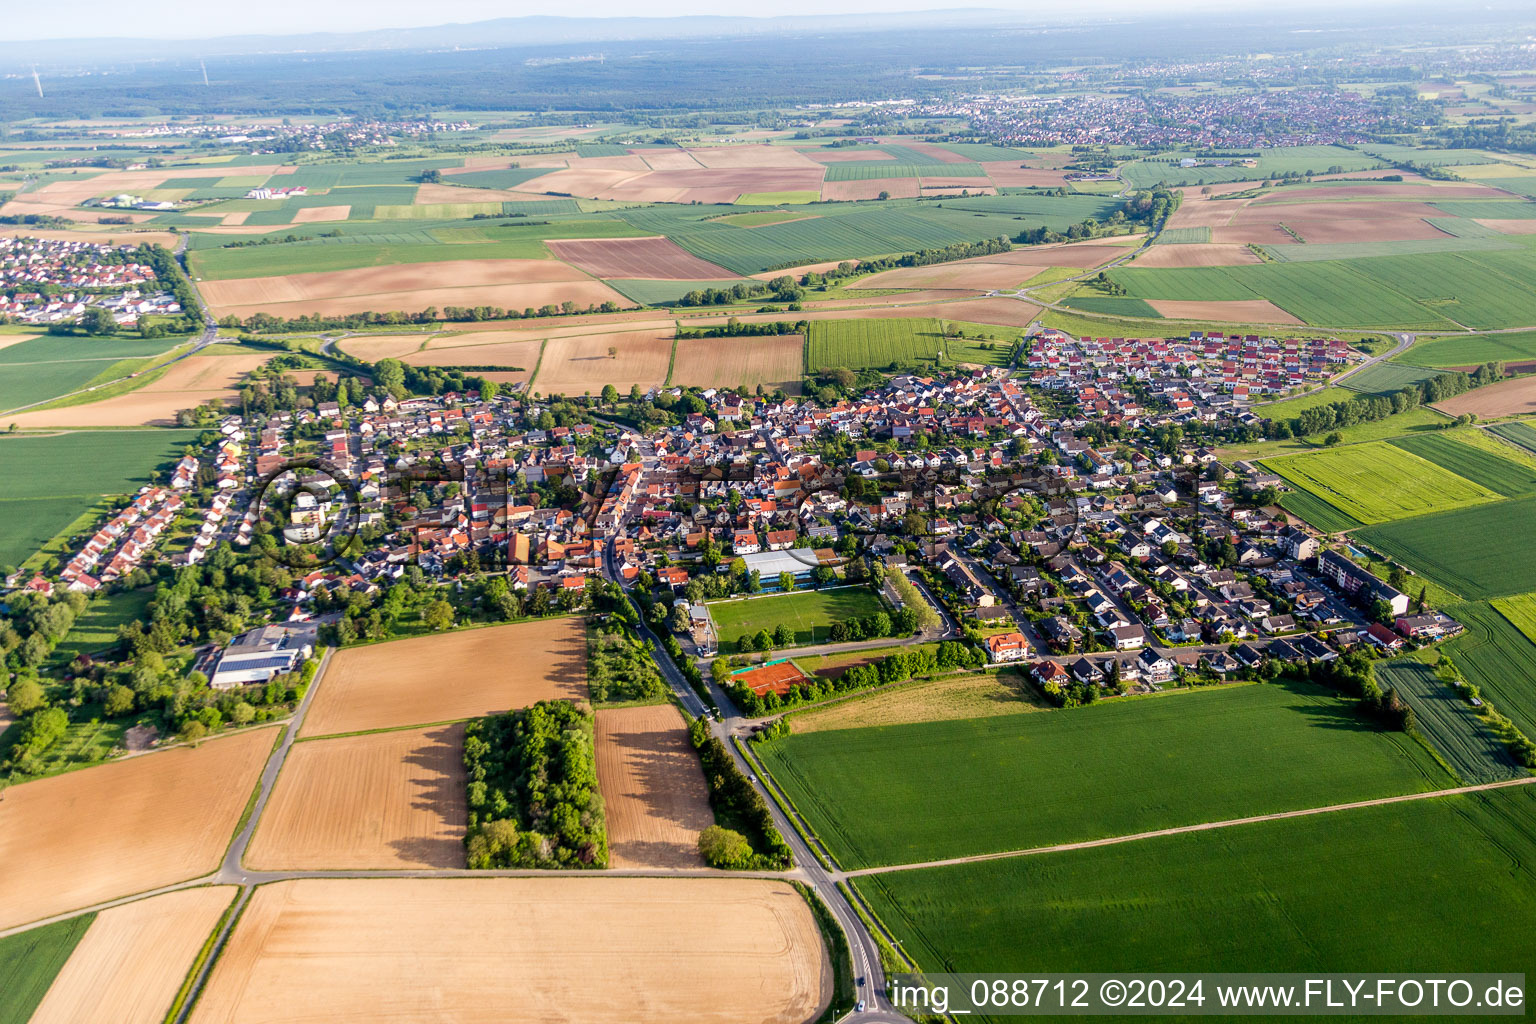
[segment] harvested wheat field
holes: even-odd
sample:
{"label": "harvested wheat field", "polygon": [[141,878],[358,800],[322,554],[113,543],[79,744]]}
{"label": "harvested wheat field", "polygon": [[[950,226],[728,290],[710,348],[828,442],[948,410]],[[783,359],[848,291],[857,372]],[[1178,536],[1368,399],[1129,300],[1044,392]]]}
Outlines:
{"label": "harvested wheat field", "polygon": [[1536,217],[1527,219],[1476,219],[1475,223],[1504,234],[1536,234]]}
{"label": "harvested wheat field", "polygon": [[644,171],[613,169],[585,166],[576,166],[569,168],[556,169],[518,184],[518,192],[556,192],[574,196],[591,197],[631,178],[638,177]]}
{"label": "harvested wheat field", "polygon": [[1201,301],[1146,300],[1164,318],[1231,323],[1301,324],[1302,321],[1267,300]]}
{"label": "harvested wheat field", "polygon": [[135,231],[122,228],[115,230],[47,230],[7,227],[0,229],[0,238],[25,237],[43,240],[78,241],[99,244],[133,245],[156,244],[172,249],[178,243],[178,236],[168,232],[158,231]]}
{"label": "harvested wheat field", "polygon": [[731,272],[691,254],[666,237],[574,240],[551,240],[545,244],[557,257],[587,273],[600,278],[642,278],[664,280],[722,280],[735,276]]}
{"label": "harvested wheat field", "polygon": [[823,201],[876,200],[883,191],[893,198],[912,198],[919,195],[919,187],[917,178],[872,179],[824,182],[820,188]]}
{"label": "harvested wheat field", "polygon": [[224,215],[219,222],[221,226],[243,225],[253,211],[235,211]]}
{"label": "harvested wheat field", "polygon": [[821,168],[772,167],[762,168],[742,167],[651,172],[616,184],[595,194],[597,198],[642,202],[671,202],[732,203],[743,193],[808,191],[815,192],[821,188],[823,172]]}
{"label": "harvested wheat field", "polygon": [[451,632],[346,649],[332,656],[300,734],[307,737],[453,721],[521,708],[543,699],[586,699],[585,628],[581,618],[564,617]]}
{"label": "harvested wheat field", "polygon": [[724,338],[682,338],[677,341],[671,380],[672,385],[704,387],[746,387],[753,390],[760,383],[769,391],[781,387],[788,392],[797,393],[803,373],[803,339],[801,335]]}
{"label": "harvested wheat field", "polygon": [[685,149],[659,149],[657,150],[638,150],[635,155],[640,156],[647,166],[653,170],[687,170],[698,169],[703,166]]}
{"label": "harvested wheat field", "polygon": [[596,763],[601,793],[605,802],[611,868],[703,866],[697,847],[699,833],[714,823],[702,769],[688,737],[682,715],[670,703],[644,707],[599,710],[596,714]]}
{"label": "harvested wheat field", "polygon": [[401,358],[422,348],[429,338],[423,334],[409,336],[363,336],[347,338],[337,342],[336,347],[348,355],[374,362],[386,358]]}
{"label": "harvested wheat field", "polygon": [[110,1021],[114,1024],[161,1024],[196,957],[238,892],[233,885],[181,890],[112,908],[98,914],[37,1007],[28,1024],[78,1024],[90,1021]]}
{"label": "harvested wheat field", "polygon": [[786,882],[748,879],[549,878],[309,879],[275,883],[256,890],[190,1017],[197,1024],[241,1024],[301,1020],[348,1024],[432,1021],[497,1024],[507,1021],[567,1021],[585,1024],[750,1024],[800,1024],[817,1018],[831,998],[831,968],[817,925],[801,896]]}
{"label": "harvested wheat field", "polygon": [[287,318],[308,313],[336,314],[371,311],[414,311],[447,305],[490,305],[521,310],[569,300],[583,306],[608,301],[631,306],[627,298],[558,260],[495,259],[448,261],[278,276],[201,282],[203,294],[218,316],[233,315],[244,317],[263,310]]}
{"label": "harvested wheat field", "polygon": [[324,206],[304,207],[294,211],[292,224],[339,221],[343,221],[348,218],[350,211],[350,205],[330,205]]}
{"label": "harvested wheat field", "polygon": [[1135,266],[1146,268],[1166,268],[1212,266],[1234,266],[1260,262],[1258,255],[1245,245],[1208,243],[1154,245],[1135,258]]}
{"label": "harvested wheat field", "polygon": [[1065,171],[1028,168],[1021,167],[1016,161],[985,161],[980,165],[994,184],[1001,187],[1028,187],[1035,186],[1057,188],[1066,186]]}
{"label": "harvested wheat field", "polygon": [[990,263],[1014,263],[1037,267],[1054,266],[1089,269],[1116,258],[1125,256],[1132,250],[1125,246],[1096,243],[1076,243],[1070,244],[1018,247],[1006,252],[992,254],[984,258]]}
{"label": "harvested wheat field", "polygon": [[245,857],[245,864],[257,870],[463,868],[466,804],[463,753],[464,726],[457,724],[300,742],[293,745]]}
{"label": "harvested wheat field", "polygon": [[[516,371],[490,371],[509,375],[512,380],[525,381],[530,379],[538,362],[542,341],[536,339],[496,344],[477,344],[454,347],[432,348],[403,356],[402,361],[410,365],[457,366],[494,366],[517,367]],[[483,375],[478,370],[474,375]]]}
{"label": "harvested wheat field", "polygon": [[261,727],[207,740],[194,747],[177,747],[10,787],[0,805],[0,929],[190,879],[215,870],[242,814],[278,732]]}
{"label": "harvested wheat field", "polygon": [[791,147],[758,144],[752,145],[705,147],[690,150],[695,159],[706,168],[813,168],[819,171],[822,166]]}
{"label": "harvested wheat field", "polygon": [[637,384],[642,390],[662,385],[667,375],[675,330],[670,328],[553,338],[546,342],[538,373],[532,386],[542,394],[579,395],[589,392],[597,395],[606,384],[612,384],[622,392]]}
{"label": "harvested wheat field", "polygon": [[1529,414],[1536,411],[1536,376],[1528,376],[1503,381],[1473,390],[1436,404],[1432,407],[1452,416],[1471,414],[1486,419]]}
{"label": "harvested wheat field", "polygon": [[39,336],[35,334],[16,334],[14,335],[0,335],[0,350],[25,341],[31,340]]}

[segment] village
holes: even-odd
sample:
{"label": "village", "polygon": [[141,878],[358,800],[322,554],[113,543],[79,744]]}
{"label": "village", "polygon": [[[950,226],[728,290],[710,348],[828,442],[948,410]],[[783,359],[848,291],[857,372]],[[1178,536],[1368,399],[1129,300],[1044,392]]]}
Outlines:
{"label": "village", "polygon": [[[865,581],[867,562],[911,582],[944,624],[904,643],[937,636],[965,642],[995,663],[1026,663],[1042,685],[1092,684],[1108,693],[1159,688],[1177,679],[1248,675],[1266,663],[1325,661],[1362,645],[1385,652],[1459,633],[1460,625],[1367,572],[1272,502],[1279,478],[1251,462],[1224,464],[1201,438],[1216,427],[1255,420],[1249,400],[1312,385],[1360,357],[1337,339],[1286,340],[1195,332],[1187,340],[1083,338],[1037,330],[1017,368],[901,376],[830,406],[708,389],[696,393],[704,409],[649,433],[610,419],[599,407],[565,426],[554,423],[550,403],[510,391],[484,401],[475,391],[399,398],[379,390],[352,402],[225,416],[212,443],[116,512],[56,573],[10,580],[12,586],[96,592],[159,556],[176,566],[196,564],[219,542],[258,555],[263,532],[290,546],[327,547],[331,557],[296,573],[274,602],[273,620],[312,620],[317,597],[338,592],[376,596],[412,572],[437,581],[503,573],[511,591],[570,603],[601,575],[680,607],[671,620],[690,655],[702,660],[745,653],[719,641],[709,600]],[[181,523],[174,554],[153,554],[172,522]],[[748,664],[774,657],[754,650]]]}
{"label": "village", "polygon": [[153,267],[133,260],[134,247],[96,244],[89,242],[14,237],[0,239],[0,316],[15,322],[33,324],[73,323],[94,307],[109,313],[115,326],[132,327],[145,315],[180,315],[181,306],[172,293],[162,288]]}

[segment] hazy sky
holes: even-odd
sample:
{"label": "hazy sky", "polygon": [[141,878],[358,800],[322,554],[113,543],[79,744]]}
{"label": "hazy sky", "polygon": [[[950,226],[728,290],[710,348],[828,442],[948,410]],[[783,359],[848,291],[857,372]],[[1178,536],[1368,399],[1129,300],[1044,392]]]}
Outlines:
{"label": "hazy sky", "polygon": [[[260,0],[254,3],[237,3],[232,0],[137,0],[126,7],[120,0],[72,0],[64,7],[9,0],[4,35],[9,40],[114,37],[201,38],[224,35],[281,35],[434,25],[529,15],[552,15],[606,17],[637,16],[662,17],[697,14],[762,16],[766,11],[761,3],[733,0],[588,0],[576,10],[546,3],[507,2],[503,0],[337,0]],[[1049,11],[1058,16],[1065,9],[1057,0],[781,0],[767,8],[774,15],[791,15],[931,10],[957,7]],[[1068,5],[1075,13],[1104,10],[1135,11],[1273,7],[1269,0],[1078,0]],[[1353,0],[1345,6],[1381,6],[1393,0]]]}

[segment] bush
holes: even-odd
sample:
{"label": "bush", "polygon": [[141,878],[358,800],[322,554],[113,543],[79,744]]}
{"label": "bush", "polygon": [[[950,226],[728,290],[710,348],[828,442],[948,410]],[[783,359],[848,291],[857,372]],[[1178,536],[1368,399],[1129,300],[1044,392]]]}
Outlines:
{"label": "bush", "polygon": [[699,852],[709,866],[724,869],[740,869],[745,867],[753,857],[753,852],[746,838],[740,833],[715,824],[701,831],[698,841]]}

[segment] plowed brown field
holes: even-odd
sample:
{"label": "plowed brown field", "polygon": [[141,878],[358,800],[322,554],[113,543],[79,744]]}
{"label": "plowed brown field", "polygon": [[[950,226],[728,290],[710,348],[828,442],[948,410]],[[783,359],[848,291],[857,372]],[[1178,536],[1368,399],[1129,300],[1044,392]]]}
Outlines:
{"label": "plowed brown field", "polygon": [[316,736],[457,720],[520,708],[545,699],[586,699],[585,628],[580,618],[564,617],[458,631],[346,649],[333,656],[305,722],[301,736]]}
{"label": "plowed brown field", "polygon": [[703,866],[697,847],[698,835],[714,821],[703,774],[680,714],[670,703],[646,707],[598,710],[596,714],[596,762],[601,792],[605,803],[611,868]]}
{"label": "plowed brown field", "polygon": [[1436,404],[1434,408],[1454,417],[1469,413],[1485,419],[1516,415],[1525,415],[1536,411],[1536,376],[1528,376],[1503,381],[1467,392]]}
{"label": "plowed brown field", "polygon": [[650,238],[570,240],[549,241],[545,244],[559,258],[595,277],[606,278],[638,278],[668,280],[721,280],[735,276],[732,272],[694,256],[666,237]]}
{"label": "plowed brown field", "polygon": [[238,891],[233,885],[182,890],[104,910],[95,918],[30,1019],[29,1024],[77,1024],[100,1021],[115,1024],[161,1024],[196,956]]}
{"label": "plowed brown field", "polygon": [[466,815],[462,723],[301,742],[293,745],[244,859],[253,870],[464,868]]}
{"label": "plowed brown field", "polygon": [[175,747],[8,788],[0,805],[0,929],[190,879],[216,869],[276,738],[274,728],[259,728],[210,739],[193,748]]}
{"label": "plowed brown field", "polygon": [[831,999],[831,970],[816,923],[800,895],[786,882],[740,879],[596,878],[473,878],[469,879],[305,879],[265,885],[254,894],[190,1017],[197,1024],[229,1024],[305,1020],[341,1024],[420,1021],[497,1024],[509,1021],[567,1021],[585,1024],[799,1024],[816,1018]]}
{"label": "plowed brown field", "polygon": [[1154,268],[1212,266],[1233,266],[1260,262],[1259,257],[1245,245],[1234,244],[1194,243],[1190,244],[1177,244],[1155,245],[1136,258],[1135,265],[1139,267]]}

